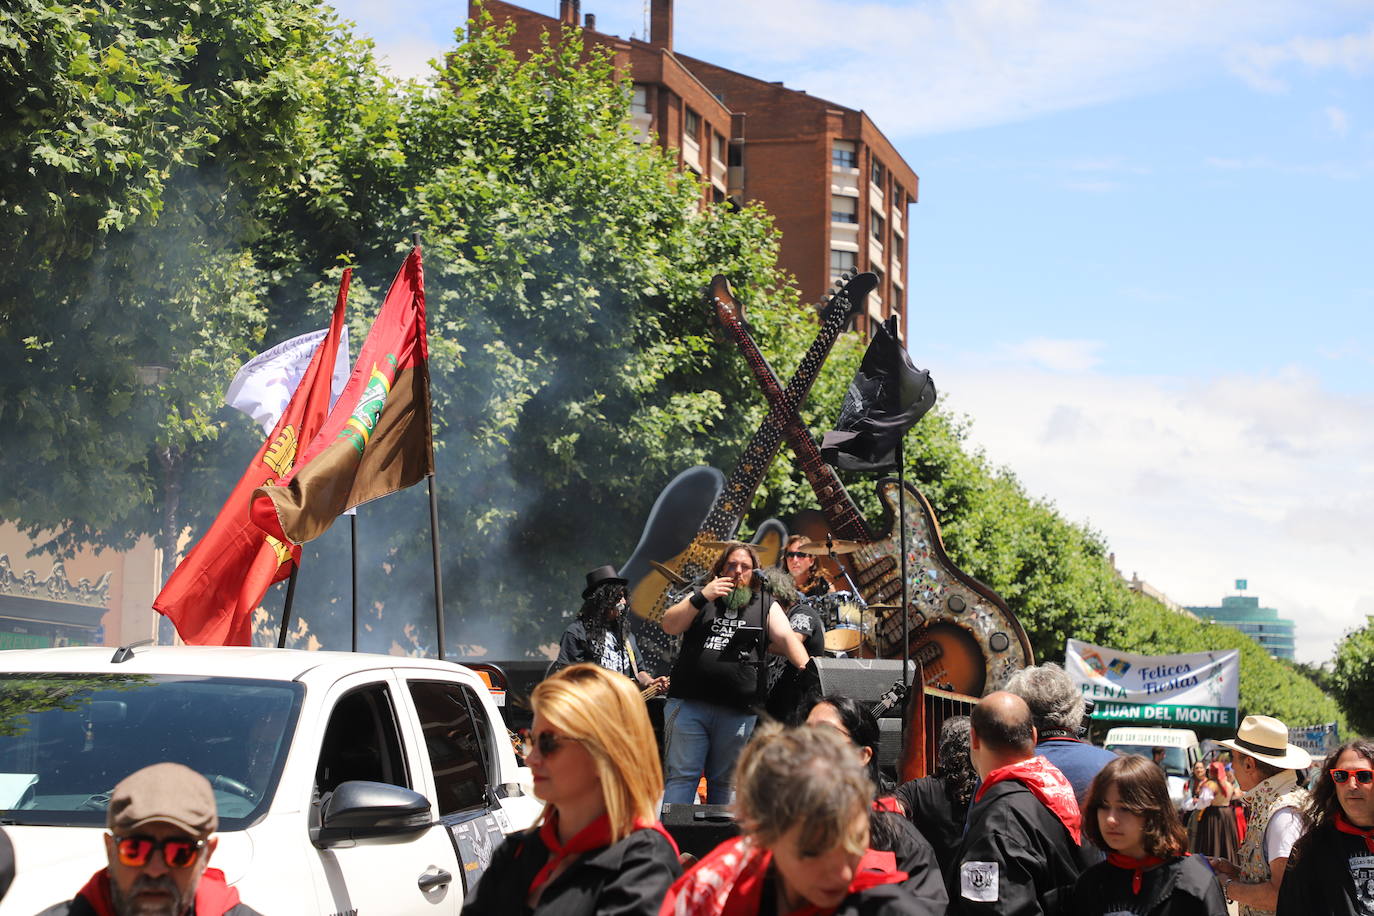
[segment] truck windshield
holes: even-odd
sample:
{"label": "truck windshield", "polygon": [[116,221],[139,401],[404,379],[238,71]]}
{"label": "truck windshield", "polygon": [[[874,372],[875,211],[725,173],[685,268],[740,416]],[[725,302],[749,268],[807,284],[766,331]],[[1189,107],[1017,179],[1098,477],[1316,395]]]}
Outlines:
{"label": "truck windshield", "polygon": [[207,776],[215,791],[221,831],[243,829],[265,814],[291,741],[304,689],[297,683],[230,678],[131,674],[0,674],[0,810],[5,823],[72,826],[103,825],[110,792],[121,779],[144,766],[163,761],[180,762]]}
{"label": "truck windshield", "polygon": [[1122,755],[1138,755],[1150,759],[1154,759],[1154,755],[1163,752],[1162,767],[1166,774],[1173,776],[1188,777],[1189,769],[1186,751],[1182,746],[1163,747],[1146,745],[1124,744],[1107,744],[1107,749]]}

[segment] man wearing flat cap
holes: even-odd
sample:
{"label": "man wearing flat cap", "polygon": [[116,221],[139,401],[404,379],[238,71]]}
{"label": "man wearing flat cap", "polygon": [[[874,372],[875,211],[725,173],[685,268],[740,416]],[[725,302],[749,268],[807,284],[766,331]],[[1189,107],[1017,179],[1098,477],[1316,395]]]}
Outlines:
{"label": "man wearing flat cap", "polygon": [[108,833],[105,837],[108,865],[92,877],[73,900],[51,907],[39,916],[260,916],[254,910],[240,903],[237,890],[228,886],[220,869],[206,868],[216,846],[217,810],[212,788],[202,775],[180,764],[168,762],[142,768],[124,779],[113,789],[107,813]]}
{"label": "man wearing flat cap", "polygon": [[1284,723],[1269,716],[1246,716],[1235,739],[1217,742],[1232,751],[1234,773],[1243,792],[1247,819],[1246,836],[1234,864],[1224,859],[1211,859],[1227,899],[1238,904],[1240,916],[1269,916],[1275,911],[1286,865],[1294,843],[1302,836],[1305,822],[1301,814],[1309,793],[1298,784],[1296,771],[1312,764],[1308,752],[1288,742],[1288,731]]}

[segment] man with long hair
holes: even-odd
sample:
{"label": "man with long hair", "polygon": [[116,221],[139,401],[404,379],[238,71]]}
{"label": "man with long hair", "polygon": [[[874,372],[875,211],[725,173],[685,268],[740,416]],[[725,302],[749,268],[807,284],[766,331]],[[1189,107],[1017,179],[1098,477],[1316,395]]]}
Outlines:
{"label": "man with long hair", "polygon": [[591,663],[623,674],[637,682],[642,690],[654,686],[659,692],[667,691],[668,678],[656,678],[640,668],[640,654],[624,613],[627,606],[627,583],[611,565],[605,565],[586,573],[587,585],[582,593],[583,603],[575,619],[565,631],[560,641],[559,655],[553,667],[555,671],[577,663]]}
{"label": "man with long hair", "polygon": [[1374,740],[1362,739],[1349,740],[1329,756],[1303,813],[1310,829],[1295,845],[1281,887],[1277,909],[1279,916],[1374,916]]}

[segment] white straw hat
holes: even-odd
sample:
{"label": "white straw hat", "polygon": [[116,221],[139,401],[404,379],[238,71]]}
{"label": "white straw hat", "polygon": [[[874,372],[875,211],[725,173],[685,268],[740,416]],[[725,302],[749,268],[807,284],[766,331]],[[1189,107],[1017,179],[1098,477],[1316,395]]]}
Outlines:
{"label": "white straw hat", "polygon": [[1217,742],[1232,750],[1252,757],[1283,769],[1304,769],[1311,765],[1311,756],[1307,751],[1288,742],[1288,729],[1282,721],[1268,716],[1247,716],[1240,725],[1237,736],[1234,740],[1222,740]]}

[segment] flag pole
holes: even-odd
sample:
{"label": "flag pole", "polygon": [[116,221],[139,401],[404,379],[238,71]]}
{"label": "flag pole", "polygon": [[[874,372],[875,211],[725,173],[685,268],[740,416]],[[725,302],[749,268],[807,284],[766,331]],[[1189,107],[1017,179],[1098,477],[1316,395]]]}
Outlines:
{"label": "flag pole", "polygon": [[289,578],[281,618],[277,647],[285,648],[289,626],[290,617],[294,596],[299,565],[294,565]]}
{"label": "flag pole", "polygon": [[904,686],[910,686],[909,674],[910,658],[910,620],[909,615],[907,563],[907,530],[905,508],[904,446],[905,433],[898,439],[896,450],[899,490],[898,494],[900,553],[901,599],[903,663],[902,678]]}
{"label": "flag pole", "polygon": [[[428,482],[434,584],[437,649],[439,659],[443,661],[446,657],[445,644],[446,646],[439,537],[439,521],[437,495],[435,484],[435,473],[431,471]],[[415,248],[420,248],[420,237],[417,231],[412,233],[412,241]],[[432,436],[430,441],[431,455],[431,465],[434,466]]]}
{"label": "flag pole", "polygon": [[358,568],[357,564],[358,544],[357,515],[356,507],[351,518],[351,590],[352,604],[351,651],[358,652]]}

